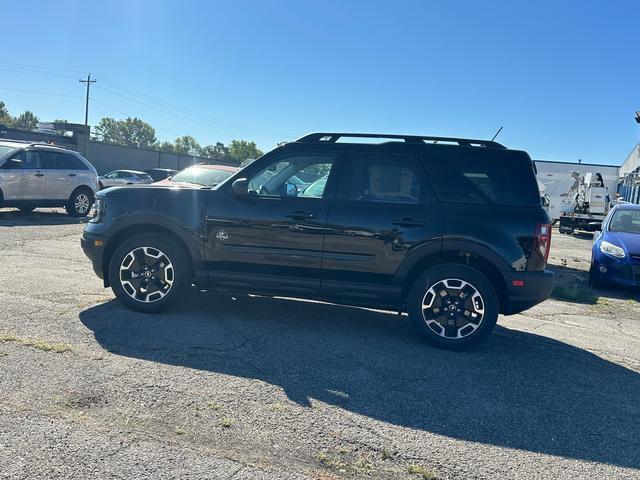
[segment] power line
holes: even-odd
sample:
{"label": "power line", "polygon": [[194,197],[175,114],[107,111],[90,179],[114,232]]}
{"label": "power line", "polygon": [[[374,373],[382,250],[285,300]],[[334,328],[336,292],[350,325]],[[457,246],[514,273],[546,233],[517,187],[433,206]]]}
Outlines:
{"label": "power line", "polygon": [[[109,85],[113,90],[98,86],[113,95],[117,95],[126,100],[133,102],[169,115],[177,116],[183,119],[206,126],[210,125],[222,130],[266,137],[271,137],[281,135],[286,137],[287,135],[283,133],[221,120],[170,103],[153,97],[98,75],[100,82]],[[68,79],[70,75],[62,72],[85,73],[78,70],[69,70],[16,63],[0,60],[0,70],[39,76],[47,76],[53,78]]]}
{"label": "power line", "polygon": [[[100,81],[113,89],[107,88],[97,85],[96,87],[124,99],[169,115],[206,126],[211,126],[223,130],[266,137],[281,135],[288,136],[282,133],[221,120],[158,99],[98,75]],[[78,70],[72,70],[30,65],[0,60],[0,70],[38,76],[46,76],[51,78],[68,79],[73,77],[68,73],[85,73]],[[89,76],[87,80],[79,80],[87,85],[87,93],[85,101],[85,124],[88,124],[88,106]]]}
{"label": "power line", "polygon": [[20,89],[5,87],[0,87],[0,90],[4,90],[25,93],[43,95],[78,99],[83,98],[82,96],[72,95],[61,94],[57,93],[37,91],[30,90]]}
{"label": "power line", "polygon": [[96,80],[91,80],[91,74],[89,73],[86,80],[81,80],[83,79],[77,80],[81,83],[86,84],[86,88],[85,111],[85,120],[84,125],[88,127],[88,122],[89,100],[89,93],[91,84],[96,83]]}

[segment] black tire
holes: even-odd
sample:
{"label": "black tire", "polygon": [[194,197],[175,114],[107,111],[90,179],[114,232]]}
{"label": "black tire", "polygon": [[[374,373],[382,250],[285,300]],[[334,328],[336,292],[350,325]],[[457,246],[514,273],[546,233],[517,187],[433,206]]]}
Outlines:
{"label": "black tire", "polygon": [[65,208],[69,216],[76,217],[84,217],[88,215],[94,202],[94,195],[90,188],[80,187],[73,191],[66,204]]}
{"label": "black tire", "polygon": [[34,211],[35,207],[28,207],[24,206],[26,207],[19,207],[19,210],[23,213],[31,213]]}
{"label": "black tire", "polygon": [[593,264],[590,268],[589,273],[589,285],[594,288],[601,288],[605,286],[605,283],[600,276],[598,272],[594,269]]}
{"label": "black tire", "polygon": [[[113,291],[117,298],[128,307],[134,310],[147,313],[159,312],[167,309],[176,303],[184,294],[191,285],[193,274],[193,266],[189,255],[180,243],[166,235],[158,234],[139,234],[127,240],[118,246],[111,258],[109,268],[109,277]],[[138,273],[145,271],[143,263],[138,257],[141,253],[145,255],[145,262],[149,258],[157,258],[156,268],[149,268],[154,276],[148,279],[140,276],[126,280],[131,276],[131,272]],[[170,284],[169,288],[160,289],[156,282],[159,278],[159,284]],[[149,285],[145,290],[144,281]]]}
{"label": "black tire", "polygon": [[[460,351],[473,347],[488,337],[495,327],[499,311],[499,300],[495,289],[487,277],[475,268],[465,265],[452,263],[438,265],[425,272],[414,282],[408,297],[408,313],[414,327],[431,345],[443,349]],[[423,305],[432,305],[431,308],[423,309]],[[448,292],[444,296],[441,292]],[[425,316],[432,316],[428,320]]]}

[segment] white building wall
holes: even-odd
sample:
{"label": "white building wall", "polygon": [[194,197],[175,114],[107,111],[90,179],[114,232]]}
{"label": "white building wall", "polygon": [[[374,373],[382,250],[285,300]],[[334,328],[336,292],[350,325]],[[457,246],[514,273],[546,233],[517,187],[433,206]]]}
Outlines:
{"label": "white building wall", "polygon": [[640,172],[640,143],[634,147],[620,168],[620,176],[623,176],[629,173],[636,171]]}

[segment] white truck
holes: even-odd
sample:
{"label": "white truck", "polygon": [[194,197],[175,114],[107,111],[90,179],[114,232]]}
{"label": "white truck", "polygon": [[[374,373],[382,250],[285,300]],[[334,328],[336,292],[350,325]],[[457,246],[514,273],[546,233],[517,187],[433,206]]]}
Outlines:
{"label": "white truck", "polygon": [[609,210],[611,201],[608,191],[601,174],[597,172],[588,172],[583,175],[576,171],[571,173],[574,180],[574,184],[561,201],[561,208],[559,232],[570,234],[576,230],[595,231],[599,229]]}

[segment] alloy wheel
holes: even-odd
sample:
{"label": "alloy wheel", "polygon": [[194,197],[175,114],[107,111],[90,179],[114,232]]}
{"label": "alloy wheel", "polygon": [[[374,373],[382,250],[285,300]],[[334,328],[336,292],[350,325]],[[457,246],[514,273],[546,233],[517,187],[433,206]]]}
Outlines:
{"label": "alloy wheel", "polygon": [[478,329],[485,315],[485,302],[478,289],[468,282],[453,278],[438,281],[427,290],[422,301],[422,316],[425,323],[435,334],[448,339],[459,339],[467,337]]}
{"label": "alloy wheel", "polygon": [[153,303],[165,297],[172,288],[174,281],[174,267],[168,256],[157,248],[151,247],[136,247],[123,257],[119,270],[120,282],[125,292],[136,301],[144,303]]}
{"label": "alloy wheel", "polygon": [[81,193],[76,196],[74,204],[76,212],[80,214],[84,214],[87,213],[90,207],[90,201],[88,195],[84,193]]}

